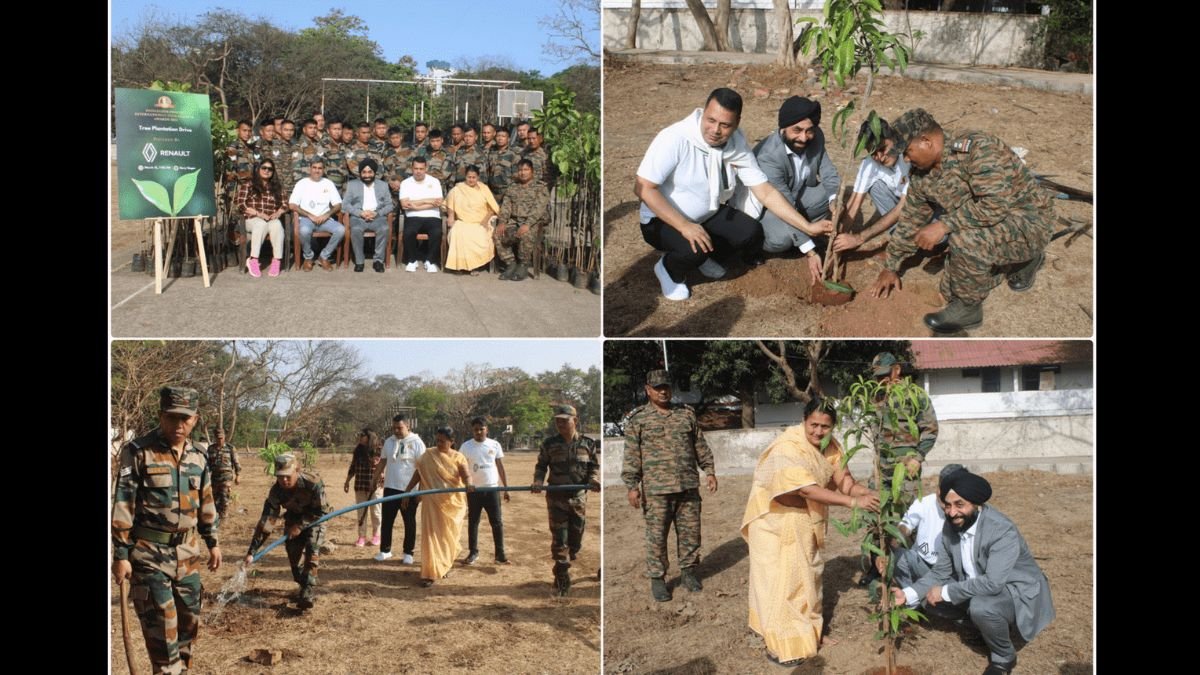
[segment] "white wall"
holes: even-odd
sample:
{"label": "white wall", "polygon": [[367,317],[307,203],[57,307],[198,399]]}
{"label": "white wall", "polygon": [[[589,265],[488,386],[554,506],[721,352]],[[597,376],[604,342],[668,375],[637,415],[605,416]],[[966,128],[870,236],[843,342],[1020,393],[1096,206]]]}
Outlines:
{"label": "white wall", "polygon": [[[982,392],[982,376],[963,377],[961,369],[942,369],[921,372],[917,378],[932,396],[947,394],[969,394]],[[1093,369],[1090,363],[1061,365],[1061,372],[1054,374],[1054,390],[1085,389],[1093,387]],[[1002,393],[1019,391],[1021,372],[1020,367],[1000,367],[1000,384]]]}

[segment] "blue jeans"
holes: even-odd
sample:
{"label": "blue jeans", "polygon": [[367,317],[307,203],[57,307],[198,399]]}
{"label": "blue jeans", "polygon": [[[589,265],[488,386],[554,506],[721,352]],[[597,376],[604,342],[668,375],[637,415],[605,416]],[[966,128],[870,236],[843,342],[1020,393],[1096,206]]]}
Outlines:
{"label": "blue jeans", "polygon": [[320,256],[329,261],[345,235],[345,228],[333,216],[318,227],[308,217],[300,216],[299,221],[299,235],[302,243],[304,260],[309,261],[314,259],[314,254],[311,245],[311,240],[314,230],[328,233],[331,235],[328,243],[321,252]]}

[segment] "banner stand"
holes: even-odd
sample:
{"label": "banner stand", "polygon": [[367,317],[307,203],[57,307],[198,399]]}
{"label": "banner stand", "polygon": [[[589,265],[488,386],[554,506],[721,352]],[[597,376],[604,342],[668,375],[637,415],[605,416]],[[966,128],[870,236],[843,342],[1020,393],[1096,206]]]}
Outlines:
{"label": "banner stand", "polygon": [[[170,263],[176,239],[176,222],[184,219],[166,219],[158,218],[153,220],[155,287],[155,294],[159,296],[162,292],[163,279],[166,275],[166,265]],[[211,287],[201,223],[204,216],[191,217],[197,247],[198,263],[202,272],[204,289]],[[172,227],[164,261],[163,250],[163,228],[165,220],[170,220]]]}

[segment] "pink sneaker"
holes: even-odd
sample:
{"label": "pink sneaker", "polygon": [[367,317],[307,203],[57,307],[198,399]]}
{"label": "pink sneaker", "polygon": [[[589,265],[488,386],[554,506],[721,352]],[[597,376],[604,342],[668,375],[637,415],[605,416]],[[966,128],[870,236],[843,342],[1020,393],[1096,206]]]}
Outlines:
{"label": "pink sneaker", "polygon": [[257,278],[261,277],[261,271],[259,259],[251,257],[247,262],[249,272],[252,277]]}
{"label": "pink sneaker", "polygon": [[378,546],[380,543],[380,537],[381,536],[377,535],[371,539],[371,544],[374,546]]}
{"label": "pink sneaker", "polygon": [[281,262],[279,258],[273,258],[269,268],[268,275],[270,277],[275,277],[279,276],[281,267]]}
{"label": "pink sneaker", "polygon": [[355,545],[357,547],[361,547],[365,546],[366,542],[365,538],[363,537],[359,537],[356,542]]}

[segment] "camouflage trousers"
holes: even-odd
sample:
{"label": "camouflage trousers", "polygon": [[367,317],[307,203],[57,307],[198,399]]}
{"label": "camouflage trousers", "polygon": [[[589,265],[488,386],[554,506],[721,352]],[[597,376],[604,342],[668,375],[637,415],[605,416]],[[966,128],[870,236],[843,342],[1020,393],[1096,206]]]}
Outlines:
{"label": "camouflage trousers", "polygon": [[232,477],[227,481],[223,481],[219,482],[214,480],[212,484],[212,491],[216,508],[219,516],[222,520],[225,518],[228,510],[233,501],[232,495],[234,483]]}
{"label": "camouflage trousers", "polygon": [[581,491],[576,495],[566,492],[547,493],[546,498],[550,531],[552,536],[551,547],[551,554],[557,566],[562,565],[568,567],[581,548],[583,534],[586,522],[586,491]]}
{"label": "camouflage trousers", "polygon": [[318,580],[319,558],[320,547],[325,543],[324,525],[306,530],[303,530],[299,536],[286,540],[285,546],[293,578],[300,585],[302,595],[310,598]]}
{"label": "camouflage trousers", "polygon": [[[505,229],[503,234],[494,234],[494,241],[496,248],[496,256],[507,266],[515,259],[523,265],[529,265],[536,242],[537,228],[531,226],[524,235],[518,236],[519,228],[510,223]],[[513,252],[514,244],[516,251],[515,257]]]}
{"label": "camouflage trousers", "polygon": [[667,540],[673,523],[676,535],[678,563],[681,569],[694,568],[699,562],[699,551],[701,544],[701,498],[698,488],[693,488],[685,491],[660,495],[644,495],[643,510],[646,525],[645,532],[647,577],[652,578],[664,578],[668,566]]}
{"label": "camouflage trousers", "polygon": [[954,297],[971,304],[981,303],[993,288],[1000,284],[1007,267],[1030,261],[1044,251],[1052,234],[1055,214],[1052,208],[1044,211],[1027,210],[1015,211],[1002,222],[990,227],[964,228],[949,235],[949,254],[939,290],[947,300]]}
{"label": "camouflage trousers", "polygon": [[167,673],[176,675],[189,670],[192,658],[192,645],[198,631],[202,597],[202,586],[199,571],[188,574],[177,580],[157,569],[135,566],[133,570],[130,595],[139,619],[154,673]]}

